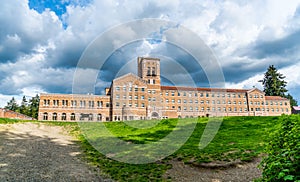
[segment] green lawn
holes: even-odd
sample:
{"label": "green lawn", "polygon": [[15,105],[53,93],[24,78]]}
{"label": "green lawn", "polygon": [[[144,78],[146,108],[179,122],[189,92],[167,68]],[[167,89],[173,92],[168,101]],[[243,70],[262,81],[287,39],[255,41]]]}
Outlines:
{"label": "green lawn", "polygon": [[[127,122],[87,123],[81,124],[65,122],[46,122],[50,124],[63,126],[69,129],[71,133],[77,136],[89,162],[95,166],[99,166],[104,175],[107,175],[112,178],[119,181],[166,181],[170,179],[162,179],[162,176],[168,168],[172,168],[168,161],[175,158],[184,162],[197,164],[205,162],[218,161],[232,161],[238,159],[245,161],[250,161],[263,152],[265,143],[268,139],[270,131],[274,130],[279,117],[225,117],[217,134],[207,147],[201,150],[199,148],[200,139],[208,121],[208,118],[190,119],[184,119],[177,121],[177,119],[171,119],[159,121],[137,121]],[[160,139],[163,139],[170,134],[174,134],[179,139],[185,136],[182,131],[193,129],[195,127],[191,135],[181,148],[174,152],[169,156],[161,160],[147,164],[128,164],[110,159],[93,148],[90,144],[91,143],[99,150],[103,153],[110,154],[110,149],[115,149],[116,153],[111,154],[111,156],[125,157],[134,156],[140,152],[143,152],[144,146],[148,144],[159,143]],[[175,138],[166,141],[165,147],[178,147],[177,143],[171,141]],[[160,152],[159,148],[145,155],[148,157],[155,156]],[[0,120],[0,123],[12,123],[6,120]],[[156,125],[152,127],[151,122],[156,122]],[[131,158],[134,163],[138,159]],[[103,145],[97,148],[97,144]]]}

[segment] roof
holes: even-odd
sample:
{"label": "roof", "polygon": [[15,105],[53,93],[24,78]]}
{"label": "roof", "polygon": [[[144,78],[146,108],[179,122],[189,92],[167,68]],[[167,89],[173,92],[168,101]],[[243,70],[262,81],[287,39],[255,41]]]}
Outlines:
{"label": "roof", "polygon": [[230,89],[214,88],[207,88],[191,87],[182,87],[178,86],[180,87],[174,86],[161,86],[161,90],[178,90],[195,91],[209,91],[213,92],[211,91],[218,92],[233,92],[244,93],[248,91],[248,89]]}
{"label": "roof", "polygon": [[300,106],[293,106],[293,109],[299,111],[300,111]]}
{"label": "roof", "polygon": [[265,96],[265,99],[268,100],[289,100],[286,98],[284,98],[280,96]]}

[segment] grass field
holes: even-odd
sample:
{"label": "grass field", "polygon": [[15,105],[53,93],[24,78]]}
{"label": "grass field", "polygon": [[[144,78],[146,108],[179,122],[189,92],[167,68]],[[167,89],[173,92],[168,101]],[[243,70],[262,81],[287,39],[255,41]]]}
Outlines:
{"label": "grass field", "polygon": [[[244,161],[250,161],[262,153],[270,132],[275,129],[275,125],[278,124],[278,117],[225,117],[216,136],[208,146],[201,150],[199,148],[199,142],[208,120],[207,118],[200,118],[194,122],[195,128],[190,136],[183,146],[178,150],[169,156],[159,161],[147,164],[129,164],[113,160],[106,157],[92,147],[89,142],[94,139],[108,146],[111,139],[106,136],[104,131],[97,129],[98,123],[88,126],[90,128],[89,133],[82,133],[80,129],[83,129],[81,124],[65,122],[46,122],[50,124],[63,126],[69,129],[72,134],[77,136],[89,162],[95,166],[99,166],[104,175],[107,175],[113,179],[120,181],[167,181],[171,179],[162,179],[163,174],[172,166],[167,162],[172,159],[182,160],[187,163],[200,164],[215,161],[233,161],[237,159]],[[179,121],[182,130],[193,123],[188,119],[177,121],[177,119],[167,119],[169,120],[156,121],[158,125],[144,129],[140,129],[136,124],[140,122],[153,122],[151,121],[133,121],[134,123],[113,122],[101,123],[107,130],[120,139],[130,144],[148,144],[159,141],[160,139],[165,138],[168,134],[172,133]],[[13,123],[15,120],[2,119],[0,123]],[[131,151],[133,155],[137,149],[133,148]],[[89,141],[85,138],[88,134]],[[135,128],[130,126],[137,126]]]}

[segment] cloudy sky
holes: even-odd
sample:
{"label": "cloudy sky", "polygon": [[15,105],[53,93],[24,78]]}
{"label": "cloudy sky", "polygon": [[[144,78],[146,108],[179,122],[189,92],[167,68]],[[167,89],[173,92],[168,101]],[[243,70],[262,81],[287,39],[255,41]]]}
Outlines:
{"label": "cloudy sky", "polygon": [[[262,88],[258,80],[262,79],[264,73],[269,65],[275,65],[281,73],[285,75],[289,92],[300,102],[300,1],[294,0],[285,1],[277,0],[257,0],[249,1],[241,0],[229,1],[209,0],[205,1],[195,0],[134,1],[124,0],[15,0],[3,0],[0,9],[0,104],[2,108],[11,97],[33,96],[38,93],[44,92],[51,93],[72,93],[72,86],[75,70],[82,55],[91,43],[104,33],[121,24],[132,21],[148,18],[160,19],[173,22],[190,30],[203,40],[203,43],[209,47],[216,57],[224,75],[226,87],[235,88]],[[163,84],[171,84],[170,79],[179,80],[184,86],[184,80],[180,73],[180,69],[167,65],[174,61],[185,68],[194,80],[197,86],[208,86],[204,67],[194,67],[194,57],[184,50],[163,40],[164,28],[152,37],[156,40],[140,40],[116,47],[99,72],[95,85],[96,94],[101,94],[102,89],[109,86],[112,79],[128,72],[136,72],[136,56],[155,56],[162,59]],[[123,30],[122,37],[129,37],[139,29]],[[112,42],[118,42],[119,36]],[[86,75],[83,80],[90,78]]]}

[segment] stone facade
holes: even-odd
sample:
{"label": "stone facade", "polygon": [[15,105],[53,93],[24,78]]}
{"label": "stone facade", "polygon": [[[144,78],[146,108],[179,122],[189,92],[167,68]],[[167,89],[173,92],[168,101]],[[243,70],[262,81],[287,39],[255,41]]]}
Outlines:
{"label": "stone facade", "polygon": [[176,86],[161,86],[160,75],[160,60],[155,58],[147,58],[139,57],[137,61],[138,65],[138,76],[130,73],[114,79],[110,87],[106,89],[106,95],[86,95],[64,94],[40,94],[40,100],[39,120],[43,120],[90,121],[109,121],[132,120],[175,118],[218,116],[272,116],[284,114],[291,114],[290,103],[288,99],[276,96],[265,96],[265,93],[256,88],[250,89],[228,89],[206,88],[174,87]]}

